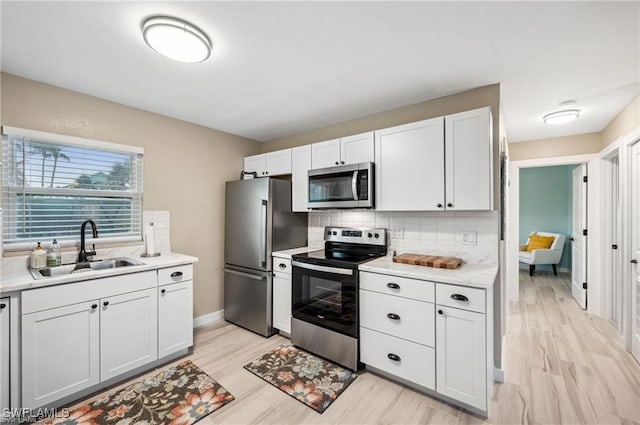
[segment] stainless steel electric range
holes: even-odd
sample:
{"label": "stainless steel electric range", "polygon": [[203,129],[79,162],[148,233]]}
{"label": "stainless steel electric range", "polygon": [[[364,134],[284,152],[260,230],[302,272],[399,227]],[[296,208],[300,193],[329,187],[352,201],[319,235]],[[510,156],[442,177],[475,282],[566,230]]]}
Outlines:
{"label": "stainless steel electric range", "polygon": [[326,227],[324,233],[325,249],[292,256],[292,304],[291,341],[297,346],[354,370],[358,369],[359,355],[358,343],[359,327],[358,315],[359,305],[358,265],[385,255],[387,251],[386,229],[375,229]]}

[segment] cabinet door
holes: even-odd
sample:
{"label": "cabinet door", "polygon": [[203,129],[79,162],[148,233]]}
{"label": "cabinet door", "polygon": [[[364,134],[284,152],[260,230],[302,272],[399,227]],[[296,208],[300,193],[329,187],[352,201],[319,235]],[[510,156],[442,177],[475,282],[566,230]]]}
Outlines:
{"label": "cabinet door", "polygon": [[[96,384],[100,381],[99,361],[100,357],[99,319],[101,314],[96,300],[22,315],[22,407],[35,408],[43,406]],[[128,323],[123,328],[132,325]]]}
{"label": "cabinet door", "polygon": [[436,338],[437,392],[483,410],[487,410],[487,384],[486,337],[485,314],[473,312],[437,305],[436,324]]}
{"label": "cabinet door", "polygon": [[189,347],[193,345],[193,281],[179,282],[181,283],[169,284],[158,288],[159,293],[158,304],[158,359]]}
{"label": "cabinet door", "polygon": [[285,149],[265,154],[266,162],[266,175],[273,176],[278,175],[291,174],[292,170],[292,166],[291,162],[292,158],[292,153],[291,149]]}
{"label": "cabinet door", "polygon": [[259,155],[250,156],[244,158],[244,172],[256,172],[258,177],[265,175],[266,167],[266,157],[263,153]]}
{"label": "cabinet door", "polygon": [[437,118],[387,129],[375,132],[376,186],[376,210],[397,211],[423,210],[421,211],[440,210],[444,209],[444,117]]}
{"label": "cabinet door", "polygon": [[312,169],[331,167],[340,165],[340,138],[312,144]]}
{"label": "cabinet door", "polygon": [[445,117],[446,187],[446,208],[454,210],[489,210],[493,208],[493,186],[492,121],[490,107],[450,115]]}
{"label": "cabinet door", "polygon": [[9,408],[10,400],[9,394],[10,388],[10,363],[9,359],[10,353],[10,315],[9,298],[0,298],[0,375],[3,379],[0,379],[0,410],[2,409]]}
{"label": "cabinet door", "polygon": [[283,273],[276,272],[273,283],[273,326],[283,332],[290,334],[291,308],[292,303],[291,298],[291,275]]}
{"label": "cabinet door", "polygon": [[292,179],[292,211],[297,212],[308,212],[308,172],[311,167],[312,158],[311,145],[297,147],[292,149],[291,165]]}
{"label": "cabinet door", "polygon": [[374,132],[369,132],[343,138],[340,139],[341,149],[341,164],[355,164],[365,162],[372,162],[375,160],[374,155]]}
{"label": "cabinet door", "polygon": [[100,344],[100,375],[102,381],[116,376],[157,359],[157,305],[156,288],[154,288],[101,299]]}

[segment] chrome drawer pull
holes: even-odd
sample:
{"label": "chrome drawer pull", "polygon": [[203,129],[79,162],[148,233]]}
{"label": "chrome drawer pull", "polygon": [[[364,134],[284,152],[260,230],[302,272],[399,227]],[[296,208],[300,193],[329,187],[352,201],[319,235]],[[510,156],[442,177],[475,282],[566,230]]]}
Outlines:
{"label": "chrome drawer pull", "polygon": [[387,317],[392,320],[400,320],[400,316],[396,314],[392,313],[388,313],[390,314],[387,314]]}
{"label": "chrome drawer pull", "polygon": [[452,293],[451,298],[458,301],[468,302],[469,301],[468,297],[465,296],[460,294],[453,294]]}

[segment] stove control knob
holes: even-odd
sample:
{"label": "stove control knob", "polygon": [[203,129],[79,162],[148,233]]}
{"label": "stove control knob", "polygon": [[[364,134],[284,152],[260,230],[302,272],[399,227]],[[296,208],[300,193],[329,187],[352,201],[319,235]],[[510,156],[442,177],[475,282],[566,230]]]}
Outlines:
{"label": "stove control knob", "polygon": [[375,238],[379,238],[381,236],[377,233],[374,234]]}
{"label": "stove control knob", "polygon": [[369,233],[367,234],[368,238],[372,238],[373,236],[373,234],[371,233]]}
{"label": "stove control knob", "polygon": [[337,235],[337,232],[335,231],[332,232],[333,235]]}
{"label": "stove control knob", "polygon": [[327,231],[327,235],[331,235],[331,231]]}

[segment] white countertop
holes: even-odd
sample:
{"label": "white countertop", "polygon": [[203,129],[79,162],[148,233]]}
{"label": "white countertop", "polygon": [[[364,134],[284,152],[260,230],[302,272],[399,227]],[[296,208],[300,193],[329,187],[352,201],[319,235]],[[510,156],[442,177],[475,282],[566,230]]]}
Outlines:
{"label": "white countertop", "polygon": [[318,247],[313,247],[305,246],[307,247],[302,247],[285,250],[272,252],[272,256],[280,258],[291,259],[291,255],[298,254],[314,251],[321,250],[324,248],[322,246]]}
{"label": "white countertop", "polygon": [[394,263],[391,256],[387,256],[359,265],[359,271],[364,271],[396,276],[460,285],[479,288],[492,288],[494,284],[498,271],[498,265],[490,263],[465,263],[456,269],[446,269],[404,264],[400,263]]}
{"label": "white countertop", "polygon": [[170,253],[154,257],[145,258],[137,256],[131,258],[143,264],[137,265],[111,269],[101,270],[97,270],[91,273],[86,273],[72,274],[35,280],[26,268],[22,269],[3,272],[0,281],[0,295],[11,292],[81,281],[145,271],[174,266],[190,264],[198,261],[199,258],[176,253]]}

